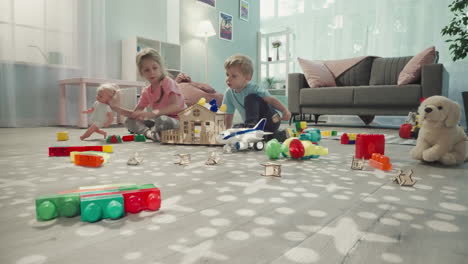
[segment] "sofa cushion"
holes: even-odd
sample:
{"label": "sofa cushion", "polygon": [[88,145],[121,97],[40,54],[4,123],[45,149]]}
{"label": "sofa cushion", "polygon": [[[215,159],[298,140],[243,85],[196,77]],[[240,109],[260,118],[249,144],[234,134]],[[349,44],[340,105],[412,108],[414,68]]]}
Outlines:
{"label": "sofa cushion", "polygon": [[335,106],[351,106],[353,103],[353,89],[346,88],[342,87],[328,87],[324,88],[306,88],[300,90],[300,105],[303,106],[312,105]]}
{"label": "sofa cushion", "polygon": [[359,106],[401,106],[418,105],[421,97],[421,86],[418,84],[412,84],[403,86],[393,85],[367,86],[354,87],[354,105]]}
{"label": "sofa cushion", "polygon": [[322,61],[312,61],[300,58],[297,59],[304,73],[305,79],[306,77],[307,82],[311,88],[321,87],[336,86],[334,78],[332,74]]}
{"label": "sofa cushion", "polygon": [[424,64],[434,63],[436,56],[435,46],[432,46],[419,53],[412,58],[404,67],[400,73],[398,78],[397,85],[403,85],[407,84],[414,83],[420,80],[421,74],[421,69]]}
{"label": "sofa cushion", "polygon": [[398,77],[403,68],[412,57],[411,55],[407,57],[381,58],[374,59],[372,66],[370,80],[368,85],[393,85],[397,84]]}
{"label": "sofa cushion", "polygon": [[335,79],[337,86],[358,86],[369,85],[370,75],[373,61],[376,57],[367,57],[361,61],[340,75]]}

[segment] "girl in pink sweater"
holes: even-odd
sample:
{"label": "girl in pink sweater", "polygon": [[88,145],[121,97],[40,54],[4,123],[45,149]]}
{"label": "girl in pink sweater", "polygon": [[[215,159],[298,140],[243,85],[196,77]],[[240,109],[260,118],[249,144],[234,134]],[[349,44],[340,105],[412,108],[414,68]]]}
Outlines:
{"label": "girl in pink sweater", "polygon": [[[111,108],[116,112],[128,117],[125,123],[126,127],[132,132],[139,134],[144,134],[149,140],[158,141],[160,137],[159,132],[163,130],[167,130],[177,128],[179,124],[176,114],[183,110],[187,107],[182,93],[176,82],[169,77],[161,56],[156,50],[147,48],[139,52],[136,58],[136,62],[141,76],[145,78],[151,85],[143,89],[138,103],[134,110],[125,109],[111,103]],[[151,111],[146,111],[147,106],[151,107]],[[154,122],[142,122],[146,120],[150,120]]]}

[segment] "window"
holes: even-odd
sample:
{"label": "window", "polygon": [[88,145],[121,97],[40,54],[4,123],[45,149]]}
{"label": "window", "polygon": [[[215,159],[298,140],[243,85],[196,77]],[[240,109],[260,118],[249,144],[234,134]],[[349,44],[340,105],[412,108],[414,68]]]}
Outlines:
{"label": "window", "polygon": [[66,64],[70,65],[75,64],[77,47],[76,42],[77,29],[76,24],[77,0],[0,0],[0,59],[4,60],[45,64]]}
{"label": "window", "polygon": [[260,3],[260,7],[261,19],[269,19],[277,17],[282,17],[291,16],[295,15],[299,13],[304,13],[304,0],[297,0],[293,1],[289,0],[262,0]]}
{"label": "window", "polygon": [[200,115],[200,110],[198,109],[194,109],[193,112],[193,116],[195,117],[199,117]]}

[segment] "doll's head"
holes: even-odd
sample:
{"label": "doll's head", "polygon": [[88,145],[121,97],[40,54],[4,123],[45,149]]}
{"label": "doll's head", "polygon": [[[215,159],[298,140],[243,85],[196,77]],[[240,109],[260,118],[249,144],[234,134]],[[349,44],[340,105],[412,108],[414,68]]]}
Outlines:
{"label": "doll's head", "polygon": [[111,83],[107,83],[100,85],[97,90],[96,100],[100,102],[101,103],[108,104],[117,97],[119,88],[119,86],[115,84]]}

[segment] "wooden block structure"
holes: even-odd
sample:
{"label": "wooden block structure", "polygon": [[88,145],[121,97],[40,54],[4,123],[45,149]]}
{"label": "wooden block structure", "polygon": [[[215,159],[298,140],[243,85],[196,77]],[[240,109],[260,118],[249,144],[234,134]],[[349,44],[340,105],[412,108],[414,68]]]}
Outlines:
{"label": "wooden block structure", "polygon": [[364,160],[363,158],[359,159],[358,159],[353,156],[352,164],[351,165],[351,169],[354,170],[363,170],[364,166]]}
{"label": "wooden block structure", "polygon": [[359,134],[356,139],[355,152],[355,157],[358,159],[364,158],[365,159],[370,159],[373,152],[374,153],[378,153],[384,155],[385,153],[385,139],[383,134]]}
{"label": "wooden block structure", "polygon": [[207,165],[215,165],[219,163],[220,159],[219,155],[215,152],[212,152],[205,163]]}
{"label": "wooden block structure", "polygon": [[392,165],[390,162],[390,161],[389,157],[382,155],[378,153],[373,153],[371,157],[371,159],[369,159],[369,164],[372,166],[381,170],[389,171],[392,170]]}
{"label": "wooden block structure", "polygon": [[262,164],[260,165],[264,166],[265,171],[264,172],[262,175],[264,176],[268,176],[281,177],[281,165],[279,164],[268,162],[269,163]]}
{"label": "wooden block structure", "polygon": [[108,153],[112,153],[113,149],[111,145],[105,145],[101,146],[77,146],[57,147],[49,147],[49,156],[70,156],[71,151],[99,151]]}
{"label": "wooden block structure", "polygon": [[178,155],[174,155],[179,157],[179,161],[174,163],[174,164],[185,165],[190,164],[191,160],[191,155],[189,154],[176,154]]}
{"label": "wooden block structure", "polygon": [[57,132],[57,141],[65,141],[69,140],[69,135],[68,131],[59,131],[61,132]]}
{"label": "wooden block structure", "polygon": [[195,104],[178,113],[179,121],[179,128],[170,130],[165,130],[161,131],[161,143],[170,144],[184,144],[207,145],[223,145],[216,141],[216,136],[225,130],[224,119],[225,121],[225,113],[216,113],[211,111],[205,107],[198,104]]}
{"label": "wooden block structure", "polygon": [[412,179],[411,175],[413,174],[413,170],[411,169],[408,170],[403,172],[402,170],[399,170],[397,176],[392,180],[395,182],[401,185],[402,186],[413,186],[416,182],[416,181]]}

